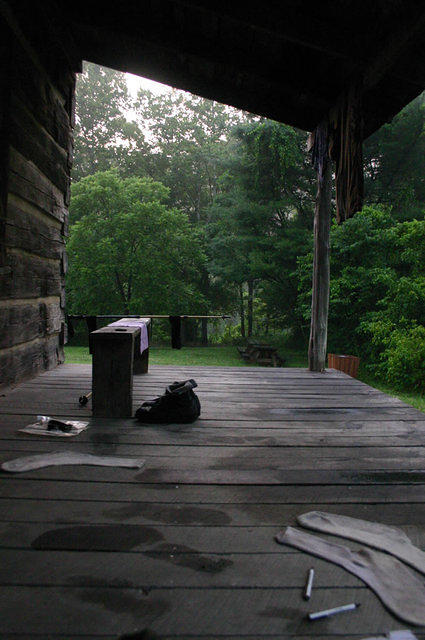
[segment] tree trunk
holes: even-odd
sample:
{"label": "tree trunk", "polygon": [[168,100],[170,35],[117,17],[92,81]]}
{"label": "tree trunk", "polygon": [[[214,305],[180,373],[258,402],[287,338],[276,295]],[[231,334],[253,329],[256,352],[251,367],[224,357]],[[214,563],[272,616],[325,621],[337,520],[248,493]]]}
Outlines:
{"label": "tree trunk", "polygon": [[241,335],[244,339],[246,337],[245,324],[244,300],[243,295],[243,284],[239,284],[240,302],[240,317],[241,331]]}
{"label": "tree trunk", "polygon": [[201,342],[202,346],[208,346],[208,321],[206,318],[202,318],[204,319],[201,319]]}
{"label": "tree trunk", "polygon": [[318,179],[314,223],[314,251],[311,320],[310,337],[308,357],[310,371],[321,372],[325,369],[327,342],[330,271],[330,250],[329,243],[331,208],[331,183],[332,173],[331,162],[327,161],[322,183]]}
{"label": "tree trunk", "polygon": [[253,327],[253,303],[254,285],[253,280],[249,280],[248,283],[248,337],[252,337]]}

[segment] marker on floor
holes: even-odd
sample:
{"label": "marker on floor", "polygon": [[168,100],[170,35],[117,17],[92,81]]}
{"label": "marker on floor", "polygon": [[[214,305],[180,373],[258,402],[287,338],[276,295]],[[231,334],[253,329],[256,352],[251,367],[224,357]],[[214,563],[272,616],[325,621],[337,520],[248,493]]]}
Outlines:
{"label": "marker on floor", "polygon": [[305,600],[309,600],[311,596],[314,577],[314,570],[315,569],[311,568],[308,573],[304,592],[304,598]]}
{"label": "marker on floor", "polygon": [[308,619],[313,621],[316,620],[332,616],[336,614],[353,610],[359,607],[361,604],[353,603],[348,604],[337,607],[308,614]]}

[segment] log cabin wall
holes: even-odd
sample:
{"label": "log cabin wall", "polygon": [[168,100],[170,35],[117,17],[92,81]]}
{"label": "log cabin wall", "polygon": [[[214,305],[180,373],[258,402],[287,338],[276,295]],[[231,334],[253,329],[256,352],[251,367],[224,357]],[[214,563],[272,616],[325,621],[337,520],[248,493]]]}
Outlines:
{"label": "log cabin wall", "polygon": [[[2,50],[1,79],[3,99],[0,111],[0,131],[1,215],[0,238],[2,248],[0,254],[0,385],[8,385],[55,366],[63,361],[66,258],[65,243],[67,232],[72,154],[72,135],[75,76],[60,50],[46,39],[43,47],[36,47],[15,16],[8,14],[1,24]],[[32,33],[42,40],[45,35],[37,22]]]}

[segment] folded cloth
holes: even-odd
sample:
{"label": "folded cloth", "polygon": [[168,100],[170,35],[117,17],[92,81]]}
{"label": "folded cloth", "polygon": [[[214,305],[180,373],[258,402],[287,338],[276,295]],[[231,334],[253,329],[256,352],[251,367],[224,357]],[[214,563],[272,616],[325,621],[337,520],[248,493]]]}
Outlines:
{"label": "folded cloth", "polygon": [[112,456],[101,456],[70,451],[55,451],[55,452],[26,456],[4,462],[1,466],[1,470],[17,473],[38,469],[51,466],[68,465],[89,465],[115,467],[134,468],[142,468],[146,461],[139,458],[135,458]]}
{"label": "folded cloth", "polygon": [[425,625],[425,588],[422,580],[397,559],[387,554],[364,547],[356,552],[345,546],[331,542],[289,526],[284,532],[279,533],[276,537],[276,542],[289,545],[318,557],[322,558],[340,566],[359,578],[374,591],[388,609],[399,618],[409,623],[417,625]]}
{"label": "folded cloth", "polygon": [[143,318],[124,318],[112,323],[107,326],[140,327],[141,331],[140,342],[140,352],[142,353],[147,349],[149,345],[148,340],[148,332],[146,323],[147,319]]}
{"label": "folded cloth", "polygon": [[425,552],[413,545],[407,535],[400,529],[379,523],[326,512],[313,511],[297,516],[298,523],[304,527],[325,533],[343,537],[365,544],[393,555],[411,566],[425,575]]}

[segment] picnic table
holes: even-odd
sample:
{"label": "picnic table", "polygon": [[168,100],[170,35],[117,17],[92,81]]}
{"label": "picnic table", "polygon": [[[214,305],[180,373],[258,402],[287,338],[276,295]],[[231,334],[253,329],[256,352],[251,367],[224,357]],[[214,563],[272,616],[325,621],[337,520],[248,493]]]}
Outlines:
{"label": "picnic table", "polygon": [[238,347],[238,350],[243,359],[247,361],[253,362],[259,365],[277,367],[283,365],[283,359],[277,354],[277,348],[271,345],[248,339],[246,347]]}

